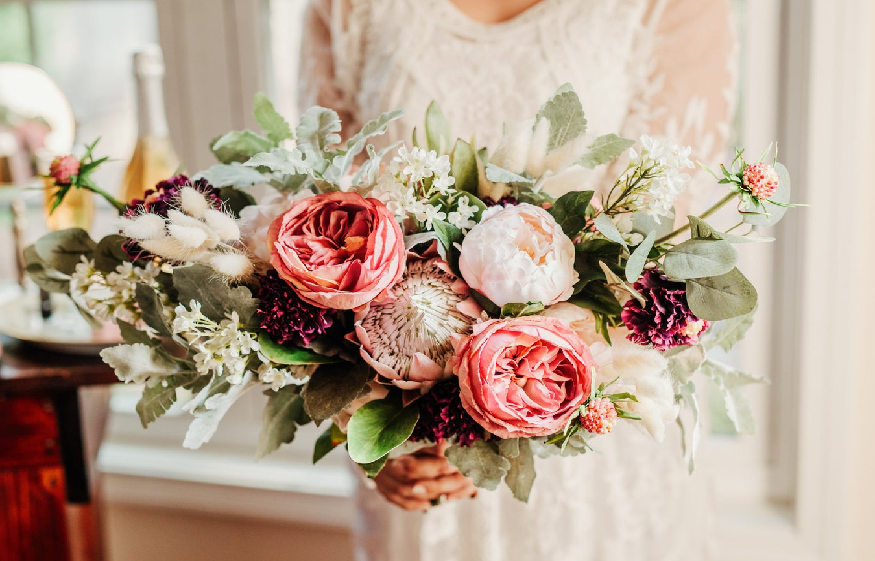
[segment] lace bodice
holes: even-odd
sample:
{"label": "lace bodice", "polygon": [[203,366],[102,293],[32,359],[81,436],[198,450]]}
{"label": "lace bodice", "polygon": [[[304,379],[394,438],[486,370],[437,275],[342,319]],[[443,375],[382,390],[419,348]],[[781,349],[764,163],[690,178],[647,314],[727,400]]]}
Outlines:
{"label": "lace bodice", "polygon": [[[495,149],[504,123],[530,118],[559,85],[569,81],[582,99],[592,137],[614,131],[632,139],[644,134],[670,136],[693,147],[693,159],[709,163],[722,156],[734,107],[735,42],[730,23],[729,0],[544,0],[506,23],[486,25],[473,21],[448,0],[314,0],[308,12],[302,51],[300,105],[318,104],[336,109],[351,128],[387,110],[403,107],[408,111],[379,142],[409,141],[416,126],[420,129],[427,104],[437,99],[455,135]],[[457,561],[600,560],[654,561],[705,558],[701,538],[705,515],[701,491],[702,475],[688,479],[676,441],[656,445],[632,428],[603,441],[599,454],[541,461],[530,505],[519,504],[505,491],[480,493],[477,499],[441,506],[424,515],[403,513],[364,488],[360,496],[359,559],[373,561]],[[692,196],[676,206],[680,217],[710,190],[693,181]],[[586,174],[580,188],[597,187],[611,171],[603,167]]]}

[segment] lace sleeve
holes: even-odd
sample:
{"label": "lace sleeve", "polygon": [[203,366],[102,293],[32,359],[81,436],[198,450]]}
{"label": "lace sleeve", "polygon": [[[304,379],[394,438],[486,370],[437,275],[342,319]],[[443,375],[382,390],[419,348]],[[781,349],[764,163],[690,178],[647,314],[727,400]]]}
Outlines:
{"label": "lace sleeve", "polygon": [[317,105],[333,109],[340,115],[345,131],[357,129],[358,118],[354,96],[357,74],[355,61],[350,58],[358,51],[352,43],[356,41],[355,26],[349,24],[350,0],[310,0],[304,16],[300,54],[298,90],[298,108],[300,113],[312,106]]}
{"label": "lace sleeve", "polygon": [[[637,59],[641,76],[640,90],[635,97],[625,132],[633,138],[644,133],[654,136],[670,137],[693,148],[692,160],[701,161],[713,169],[723,160],[736,103],[737,59],[737,45],[731,10],[730,0],[652,0],[646,14]],[[690,212],[701,208],[710,194],[709,176],[700,171],[696,172],[687,195],[676,202],[676,216],[682,219]]]}

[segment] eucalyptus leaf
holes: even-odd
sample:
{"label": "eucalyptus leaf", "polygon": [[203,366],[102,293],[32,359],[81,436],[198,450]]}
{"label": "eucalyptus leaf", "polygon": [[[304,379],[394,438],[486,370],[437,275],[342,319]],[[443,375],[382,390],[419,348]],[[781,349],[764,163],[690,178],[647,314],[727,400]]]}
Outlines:
{"label": "eucalyptus leaf", "polygon": [[274,106],[265,94],[260,92],[255,95],[254,106],[254,115],[259,124],[265,131],[269,140],[277,145],[286,140],[294,138],[289,124],[276,110]]}
{"label": "eucalyptus leaf", "polygon": [[[223,187],[246,188],[258,184],[266,183],[270,180],[259,172],[238,162],[234,162],[230,164],[218,164],[211,167],[205,171],[201,172],[194,176],[195,180],[202,178],[215,187]],[[249,160],[248,157],[244,162]]]}
{"label": "eucalyptus leaf", "polygon": [[550,207],[549,211],[556,221],[562,228],[563,232],[572,240],[579,236],[585,227],[587,222],[587,210],[595,191],[573,191],[562,196]]}
{"label": "eucalyptus leaf", "polygon": [[474,194],[478,194],[479,182],[479,175],[476,151],[470,144],[458,138],[452,153],[451,164],[452,175],[455,179],[455,188],[459,191]]}
{"label": "eucalyptus leaf", "polygon": [[664,268],[666,275],[673,279],[679,280],[694,279],[724,275],[734,269],[737,262],[737,252],[730,243],[719,239],[690,239],[668,250],[665,255]]}
{"label": "eucalyptus leaf", "polygon": [[330,109],[316,106],[310,108],[304,112],[296,128],[296,132],[298,147],[305,150],[309,149],[317,153],[324,153],[329,146],[339,144],[341,140],[339,133],[342,129],[341,121],[337,113]]}
{"label": "eucalyptus leaf", "polygon": [[229,132],[213,141],[211,145],[211,150],[218,160],[223,164],[241,163],[245,162],[255,155],[264,152],[268,152],[274,147],[274,143],[269,139],[251,131],[246,130]]}
{"label": "eucalyptus leaf", "polygon": [[729,233],[720,232],[716,230],[700,218],[691,215],[687,217],[691,226],[691,238],[700,238],[724,240],[733,244],[742,243],[773,242],[775,239],[771,237],[747,236],[740,236]]}
{"label": "eucalyptus leaf", "polygon": [[427,108],[425,120],[425,129],[427,149],[432,150],[440,154],[447,153],[451,144],[451,139],[449,125],[442,111],[436,102],[432,101]]}
{"label": "eucalyptus leaf", "polygon": [[378,460],[406,441],[410,436],[419,418],[419,409],[415,403],[404,408],[400,395],[391,395],[385,399],[368,402],[353,414],[348,425],[348,449],[350,457],[358,464],[368,464]]}
{"label": "eucalyptus leaf", "polygon": [[204,265],[198,264],[184,267],[178,267],[173,270],[173,283],[178,292],[178,301],[188,307],[191,301],[196,301],[200,303],[202,313],[214,321],[219,322],[227,318],[233,311],[238,314],[240,323],[245,327],[253,328],[258,326],[257,310],[258,300],[252,297],[251,291],[245,286],[230,287],[225,281],[218,277],[212,269]]}
{"label": "eucalyptus leaf", "polygon": [[50,293],[60,293],[69,294],[70,290],[70,277],[51,269],[46,269],[42,262],[38,260],[26,265],[25,271],[29,278],[40,288]]}
{"label": "eucalyptus leaf", "polygon": [[628,248],[628,246],[611,218],[606,214],[603,213],[598,215],[594,218],[594,225],[605,238],[618,244],[625,248]]}
{"label": "eucalyptus leaf", "polygon": [[270,391],[266,392],[269,397],[262,415],[263,426],[259,436],[256,459],[261,459],[278,449],[284,444],[291,443],[294,439],[297,429],[299,420],[304,409],[304,401],[300,393],[300,388],[296,386],[287,386],[276,391]]}
{"label": "eucalyptus leaf", "polygon": [[53,269],[66,275],[71,275],[83,258],[92,259],[97,249],[97,245],[90,237],[86,231],[80,228],[73,228],[48,233],[37,240],[33,246],[34,250],[45,267],[49,269]]}
{"label": "eucalyptus leaf", "polygon": [[502,168],[490,163],[486,165],[485,170],[486,177],[491,181],[498,183],[507,183],[515,185],[523,185],[530,186],[534,183],[532,180]]}
{"label": "eucalyptus leaf", "polygon": [[286,365],[329,364],[338,362],[339,358],[325,356],[306,348],[289,345],[279,344],[265,332],[261,332],[258,337],[258,341],[261,348],[261,353],[271,361],[277,364]]}
{"label": "eucalyptus leaf", "polygon": [[696,279],[691,279],[686,282],[687,298],[688,304],[691,310],[698,318],[710,321],[721,321],[748,314],[754,310],[757,304],[757,293],[755,288],[737,268],[721,276]]}
{"label": "eucalyptus leaf", "polygon": [[656,231],[651,231],[638,247],[634,250],[626,264],[625,271],[626,280],[630,283],[634,283],[640,278],[647,261],[648,257],[656,239]]}
{"label": "eucalyptus leaf", "polygon": [[445,453],[447,460],[465,476],[471,479],[477,487],[495,491],[511,467],[511,461],[499,454],[496,444],[479,440],[474,442],[468,447],[463,447],[457,444],[450,447]]}
{"label": "eucalyptus leaf", "polygon": [[569,84],[564,84],[540,109],[537,115],[537,120],[546,119],[550,124],[550,131],[547,150],[548,152],[580,137],[586,133],[587,123],[580,99]]}
{"label": "eucalyptus leaf", "polygon": [[635,144],[634,140],[626,139],[613,134],[608,134],[597,138],[577,164],[592,169],[598,166],[612,162]]}
{"label": "eucalyptus leaf", "polygon": [[95,268],[105,273],[115,272],[117,267],[132,260],[128,256],[123,247],[128,238],[115,234],[109,235],[100,240],[94,253]]}
{"label": "eucalyptus leaf", "polygon": [[304,405],[306,412],[317,424],[339,413],[360,395],[372,375],[370,367],[365,363],[351,364],[347,362],[320,366],[312,376],[303,391]]}

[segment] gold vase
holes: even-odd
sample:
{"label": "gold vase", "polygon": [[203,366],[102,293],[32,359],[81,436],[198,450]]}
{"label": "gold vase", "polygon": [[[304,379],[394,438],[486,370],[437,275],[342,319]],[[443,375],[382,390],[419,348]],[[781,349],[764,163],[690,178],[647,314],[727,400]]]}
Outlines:
{"label": "gold vase", "polygon": [[45,189],[44,208],[48,228],[53,231],[71,228],[81,228],[88,231],[92,225],[94,216],[94,202],[92,193],[84,189],[72,188],[64,199],[60,206],[51,212],[55,194],[57,190],[54,179],[50,178],[44,178]]}

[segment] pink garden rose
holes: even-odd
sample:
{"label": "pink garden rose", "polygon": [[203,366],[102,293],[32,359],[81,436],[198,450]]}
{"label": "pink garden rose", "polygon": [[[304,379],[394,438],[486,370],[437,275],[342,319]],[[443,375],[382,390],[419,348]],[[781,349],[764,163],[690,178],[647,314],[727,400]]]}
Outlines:
{"label": "pink garden rose", "polygon": [[597,367],[589,348],[578,335],[557,319],[535,316],[503,320],[492,320],[475,325],[471,336],[460,341],[452,366],[459,379],[462,403],[467,412],[484,428],[501,438],[548,436],[561,431],[578,408],[590,395],[592,380]]}
{"label": "pink garden rose", "polygon": [[268,232],[268,241],[271,248],[271,263],[283,279],[290,283],[302,299],[316,306],[335,309],[355,309],[375,299],[400,279],[404,271],[406,256],[401,229],[391,213],[382,202],[353,193],[338,192],[318,195],[295,202],[290,209],[274,220]]}

